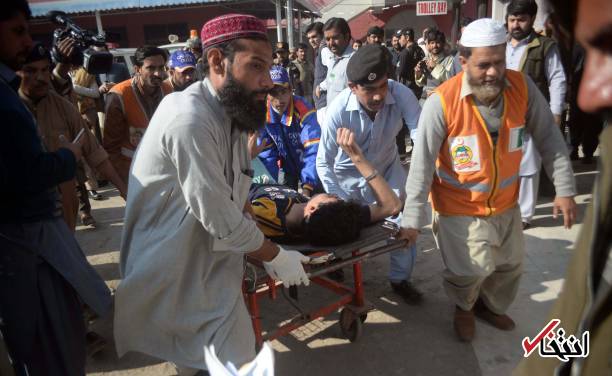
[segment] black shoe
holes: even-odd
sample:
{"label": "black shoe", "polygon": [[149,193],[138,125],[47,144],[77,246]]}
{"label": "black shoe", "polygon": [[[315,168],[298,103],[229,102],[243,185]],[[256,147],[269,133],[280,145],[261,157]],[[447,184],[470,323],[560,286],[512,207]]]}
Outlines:
{"label": "black shoe", "polygon": [[591,156],[584,156],[581,161],[583,165],[589,165],[594,163],[594,158]]}
{"label": "black shoe", "polygon": [[579,155],[576,147],[570,154],[570,159],[573,161],[581,159],[579,157]]}
{"label": "black shoe", "polygon": [[398,283],[390,282],[392,288],[394,292],[402,297],[407,304],[416,305],[422,304],[423,298],[423,294],[414,287],[410,282],[404,280]]}
{"label": "black shoe", "polygon": [[97,181],[98,187],[102,188],[108,186],[109,183],[108,180],[99,180]]}
{"label": "black shoe", "polygon": [[522,222],[522,226],[523,230],[525,230],[530,228],[533,226],[528,222]]}
{"label": "black shoe", "polygon": [[88,190],[89,197],[94,200],[103,200],[104,198],[102,195],[95,190]]}

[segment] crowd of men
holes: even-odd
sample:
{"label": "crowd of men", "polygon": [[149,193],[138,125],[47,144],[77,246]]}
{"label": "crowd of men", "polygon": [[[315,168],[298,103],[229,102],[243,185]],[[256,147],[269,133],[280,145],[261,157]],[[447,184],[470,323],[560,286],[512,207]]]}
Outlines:
{"label": "crowd of men", "polygon": [[[310,24],[305,31],[309,43],[290,50],[287,42],[270,43],[264,22],[251,15],[229,14],[212,19],[183,48],[170,54],[158,47],[145,45],[136,50],[134,75],[115,62],[107,73],[95,75],[69,62],[76,45],[69,37],[50,47],[31,40],[27,27],[31,13],[26,0],[9,0],[0,19],[0,113],[6,125],[0,146],[1,211],[0,218],[0,325],[0,371],[20,375],[84,375],[86,353],[104,341],[87,328],[90,320],[108,314],[114,301],[114,333],[117,352],[138,351],[172,362],[181,376],[207,374],[203,348],[213,344],[220,360],[242,365],[255,358],[254,336],[241,290],[245,256],[260,261],[269,275],[289,286],[310,283],[303,264],[310,259],[286,245],[298,241],[327,247],[356,240],[363,228],[384,219],[397,223],[405,248],[390,253],[389,288],[408,304],[419,305],[428,298],[410,281],[417,255],[416,240],[427,223],[427,208],[433,208],[433,236],[444,260],[443,287],[455,309],[451,323],[460,341],[469,342],[475,337],[475,316],[501,330],[512,330],[517,324],[505,313],[516,297],[525,253],[523,230],[530,226],[537,200],[541,165],[554,185],[553,211],[569,229],[576,221],[575,184],[571,159],[592,163],[598,135],[602,130],[600,162],[602,171],[568,277],[573,281],[556,304],[554,317],[563,317],[565,329],[577,334],[591,330],[591,357],[562,364],[576,374],[610,367],[612,261],[610,207],[610,129],[601,125],[610,120],[612,70],[609,46],[612,8],[605,0],[576,0],[577,19],[557,8],[554,39],[534,31],[537,6],[534,0],[510,0],[504,24],[487,18],[462,20],[460,42],[452,47],[441,30],[428,26],[419,40],[410,26],[396,31],[386,43],[385,32],[379,25],[369,28],[364,43],[353,38],[348,22],[340,17]],[[121,281],[113,297],[73,237],[78,217],[84,225],[95,226],[88,198],[99,199],[98,187],[112,182],[126,202],[120,257]],[[519,366],[522,373],[535,375],[558,366],[553,360],[530,358]],[[409,170],[406,143],[413,144]],[[569,38],[575,28],[581,47]],[[563,138],[568,125],[571,145]]]}

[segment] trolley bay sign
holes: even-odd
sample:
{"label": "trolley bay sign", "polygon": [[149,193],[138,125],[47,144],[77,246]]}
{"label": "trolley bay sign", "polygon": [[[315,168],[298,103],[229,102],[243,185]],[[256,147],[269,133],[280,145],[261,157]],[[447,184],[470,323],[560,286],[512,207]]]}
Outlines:
{"label": "trolley bay sign", "polygon": [[437,15],[443,15],[447,14],[448,6],[447,1],[435,0],[437,1],[417,1],[416,6],[416,16]]}

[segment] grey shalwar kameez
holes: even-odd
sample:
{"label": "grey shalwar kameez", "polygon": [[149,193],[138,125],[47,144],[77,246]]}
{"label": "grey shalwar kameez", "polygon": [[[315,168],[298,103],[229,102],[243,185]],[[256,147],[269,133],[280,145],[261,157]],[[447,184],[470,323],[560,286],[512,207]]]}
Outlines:
{"label": "grey shalwar kameez", "polygon": [[142,352],[191,368],[205,369],[204,346],[213,344],[221,360],[240,365],[253,359],[255,355],[254,335],[241,291],[245,253],[258,249],[263,244],[263,236],[254,222],[242,214],[251,180],[248,174],[250,163],[247,150],[247,136],[233,127],[208,79],[191,85],[186,91],[171,94],[164,98],[152,119],[135,155],[129,179],[129,189],[122,242],[120,266],[123,279],[117,289],[114,327],[117,350],[120,355],[131,350]]}

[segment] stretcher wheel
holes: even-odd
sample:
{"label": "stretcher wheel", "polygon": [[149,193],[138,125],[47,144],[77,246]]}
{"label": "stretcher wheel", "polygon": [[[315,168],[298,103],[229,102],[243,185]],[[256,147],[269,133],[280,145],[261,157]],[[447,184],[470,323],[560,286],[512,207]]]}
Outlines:
{"label": "stretcher wheel", "polygon": [[340,318],[339,323],[342,334],[346,338],[351,342],[355,342],[361,337],[363,329],[363,324],[360,316],[356,316],[351,310],[344,308],[340,314]]}

